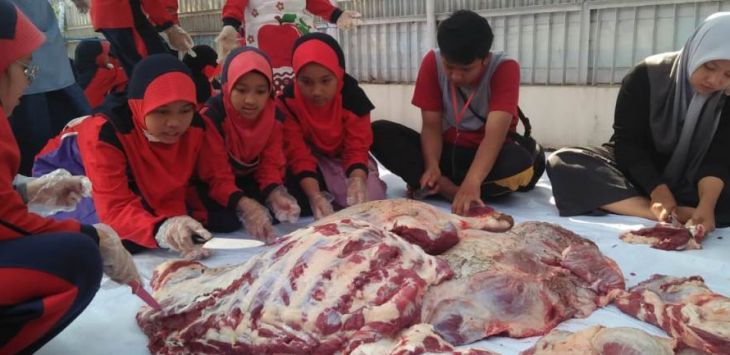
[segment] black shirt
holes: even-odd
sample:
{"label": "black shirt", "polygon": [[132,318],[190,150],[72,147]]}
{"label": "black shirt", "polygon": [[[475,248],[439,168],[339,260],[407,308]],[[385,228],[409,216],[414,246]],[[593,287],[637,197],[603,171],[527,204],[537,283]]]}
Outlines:
{"label": "black shirt", "polygon": [[[659,153],[655,147],[650,129],[650,87],[647,66],[644,62],[632,69],[623,80],[618,96],[615,111],[614,126],[614,133],[608,145],[615,145],[615,156],[618,167],[631,181],[648,194],[657,186],[664,182],[661,175],[672,154]],[[725,184],[730,176],[730,100],[726,100],[721,115],[718,127],[713,137],[701,138],[713,140],[698,171],[694,184],[704,177],[709,176],[719,177]]]}

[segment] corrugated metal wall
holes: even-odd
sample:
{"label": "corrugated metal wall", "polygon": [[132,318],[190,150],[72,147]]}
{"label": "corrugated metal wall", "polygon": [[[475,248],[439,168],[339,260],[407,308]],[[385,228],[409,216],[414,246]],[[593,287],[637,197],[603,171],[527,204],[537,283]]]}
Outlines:
{"label": "corrugated metal wall", "polygon": [[[618,83],[632,65],[650,54],[678,49],[701,20],[713,12],[730,10],[730,0],[478,0],[435,0],[437,20],[442,20],[456,9],[472,9],[489,19],[495,33],[494,50],[503,50],[521,63],[522,84],[549,85],[594,85]],[[346,52],[348,72],[363,82],[384,83],[409,83],[415,80],[419,63],[427,50],[424,39],[426,32],[426,0],[347,0],[337,2],[341,8],[360,11],[366,20],[364,25],[348,32],[341,32],[320,22],[320,27],[337,36]],[[181,23],[195,38],[198,43],[211,43],[221,26],[220,13],[224,0],[180,0]],[[72,38],[92,36],[87,16],[77,14],[70,3],[67,7],[67,36]]]}

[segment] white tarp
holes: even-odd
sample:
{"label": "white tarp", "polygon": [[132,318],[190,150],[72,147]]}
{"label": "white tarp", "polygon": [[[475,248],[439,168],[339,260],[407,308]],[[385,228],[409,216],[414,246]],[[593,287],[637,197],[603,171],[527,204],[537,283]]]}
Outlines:
{"label": "white tarp", "polygon": [[[559,217],[552,201],[551,186],[545,174],[534,191],[517,194],[488,204],[493,207],[514,217],[516,223],[532,220],[551,222],[561,225],[595,242],[604,254],[614,259],[621,268],[627,281],[627,286],[632,286],[656,273],[680,276],[701,275],[711,289],[718,293],[730,296],[730,236],[727,229],[717,230],[709,235],[703,243],[704,249],[678,252],[652,249],[647,246],[626,244],[618,239],[618,234],[624,230],[653,225],[651,221],[638,218],[609,215],[603,216]],[[87,309],[65,330],[37,353],[44,354],[147,354],[147,338],[137,326],[135,316],[143,302],[131,294],[129,287],[117,285],[106,278],[102,282],[101,289]],[[569,320],[561,324],[558,328],[575,331],[597,323],[606,326],[626,326],[640,328],[653,334],[667,336],[662,330],[623,314],[614,305],[595,311],[589,318]],[[514,339],[499,337],[493,337],[488,340],[477,343],[479,347],[505,354],[515,354],[534,344],[538,338]],[[213,257],[203,262],[212,267],[241,263],[262,249],[260,248],[244,249],[218,249]],[[161,251],[137,254],[134,258],[147,284],[154,267],[174,255]],[[388,197],[402,197],[406,194],[403,181],[391,174],[386,173],[383,177],[388,184]],[[294,226],[276,226],[282,234],[312,222],[310,217],[302,220]],[[243,233],[235,233],[219,237],[245,238]],[[450,206],[444,202],[431,203],[448,211]]]}

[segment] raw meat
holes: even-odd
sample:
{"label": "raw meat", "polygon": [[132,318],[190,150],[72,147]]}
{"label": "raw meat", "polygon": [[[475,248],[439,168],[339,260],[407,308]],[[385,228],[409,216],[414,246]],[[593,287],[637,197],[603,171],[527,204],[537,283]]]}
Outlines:
{"label": "raw meat", "polygon": [[623,312],[664,329],[669,335],[678,340],[681,344],[710,353],[723,354],[730,354],[730,298],[714,293],[704,284],[704,280],[700,276],[684,277],[678,277],[659,275],[654,275],[649,279],[638,284],[627,291],[617,291],[618,295],[614,302]]}
{"label": "raw meat", "polygon": [[615,263],[602,255],[594,243],[558,226],[539,222],[528,222],[516,226],[507,233],[494,233],[479,231],[464,231],[459,244],[442,255],[456,273],[454,278],[429,289],[424,300],[422,320],[434,325],[435,330],[445,339],[454,344],[470,343],[492,335],[503,334],[512,337],[527,337],[545,334],[561,322],[572,317],[587,317],[597,308],[611,302],[606,296],[611,290],[625,288],[622,272]]}
{"label": "raw meat", "polygon": [[539,340],[535,346],[521,353],[521,355],[638,355],[644,354],[659,355],[673,355],[676,344],[676,340],[653,336],[639,329],[626,327],[608,328],[601,326],[593,326],[575,333],[555,329]]}
{"label": "raw meat", "polygon": [[445,212],[435,207],[423,202],[407,199],[384,200],[372,201],[347,208],[317,222],[320,225],[343,219],[352,219],[363,220],[392,232],[411,242],[420,246],[428,253],[434,255],[440,254],[458,243],[458,231],[472,229],[499,232],[509,230],[513,224],[513,218],[487,207],[480,207],[471,209],[469,217],[464,217]]}
{"label": "raw meat", "polygon": [[421,323],[413,326],[403,331],[395,338],[386,338],[374,343],[363,344],[354,350],[350,355],[405,355],[436,354],[463,355],[497,355],[494,353],[486,350],[476,349],[457,350],[450,344],[445,341],[435,332],[430,324],[425,324]]}
{"label": "raw meat", "polygon": [[260,354],[272,353],[321,354],[346,353],[359,345],[395,335],[412,324],[419,323],[423,296],[427,288],[453,276],[446,262],[426,254],[418,247],[393,234],[362,221],[347,220],[309,227],[294,232],[242,265],[219,268],[208,268],[196,262],[176,261],[165,263],[157,268],[152,283],[155,297],[163,307],[162,312],[143,307],[137,317],[138,323],[150,340],[149,351],[159,354],[220,354],[227,353]]}
{"label": "raw meat", "polygon": [[625,232],[620,235],[620,239],[628,243],[637,244],[647,244],[656,249],[669,250],[701,249],[701,242],[705,234],[704,229],[702,225],[688,227],[680,226],[674,226],[670,224],[660,223],[653,227],[643,228],[638,230]]}

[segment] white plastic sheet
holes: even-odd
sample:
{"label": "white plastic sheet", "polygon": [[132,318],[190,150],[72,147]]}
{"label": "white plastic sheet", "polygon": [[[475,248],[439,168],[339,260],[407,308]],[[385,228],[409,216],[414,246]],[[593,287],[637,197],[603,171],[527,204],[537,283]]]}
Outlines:
{"label": "white plastic sheet", "polygon": [[[618,239],[618,234],[624,230],[653,225],[651,221],[638,218],[610,215],[603,216],[559,217],[552,201],[551,186],[545,174],[534,190],[528,193],[518,193],[488,204],[493,207],[514,217],[516,223],[531,220],[545,221],[559,224],[595,242],[604,254],[614,259],[621,268],[627,281],[627,286],[632,286],[656,273],[682,276],[699,275],[703,277],[710,288],[716,292],[730,296],[730,234],[728,229],[721,229],[711,233],[703,243],[704,249],[678,252],[652,249],[647,246],[626,244]],[[132,295],[129,287],[120,286],[105,278],[101,289],[87,309],[65,330],[38,352],[38,354],[147,354],[147,338],[136,325],[135,314],[142,305],[142,301]],[[589,318],[568,320],[558,327],[575,332],[595,323],[607,326],[626,326],[639,328],[656,335],[667,336],[662,330],[623,314],[614,305],[595,311]],[[534,344],[538,338],[514,339],[502,337],[493,337],[475,344],[479,347],[505,354],[516,354]],[[213,267],[241,263],[260,251],[260,246],[244,249],[230,249],[223,245],[211,259],[205,260],[205,264]],[[170,253],[156,251],[136,255],[135,260],[147,284],[155,266],[174,255]],[[402,180],[386,172],[383,177],[388,184],[388,196],[393,198],[405,196],[405,185]],[[295,225],[280,225],[275,227],[283,234],[307,224],[313,219],[305,217]],[[217,236],[228,238],[246,238],[242,232]],[[446,202],[430,201],[434,205],[449,211],[449,206]]]}

